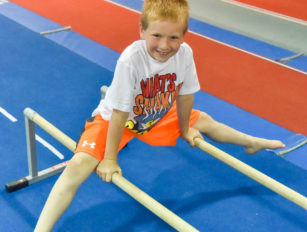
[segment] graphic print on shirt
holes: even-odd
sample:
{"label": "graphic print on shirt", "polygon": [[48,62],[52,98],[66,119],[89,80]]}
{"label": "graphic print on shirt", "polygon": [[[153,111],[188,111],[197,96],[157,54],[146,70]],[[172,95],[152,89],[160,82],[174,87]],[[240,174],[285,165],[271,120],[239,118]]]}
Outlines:
{"label": "graphic print on shirt", "polygon": [[176,82],[177,77],[175,73],[169,73],[163,75],[155,74],[154,77],[147,78],[139,83],[142,91],[142,93],[136,96],[133,111],[135,115],[134,119],[126,122],[125,126],[130,129],[134,132],[139,134],[143,134],[149,131],[156,123],[162,119],[172,106],[176,99],[181,88],[183,83],[179,83],[176,87]]}

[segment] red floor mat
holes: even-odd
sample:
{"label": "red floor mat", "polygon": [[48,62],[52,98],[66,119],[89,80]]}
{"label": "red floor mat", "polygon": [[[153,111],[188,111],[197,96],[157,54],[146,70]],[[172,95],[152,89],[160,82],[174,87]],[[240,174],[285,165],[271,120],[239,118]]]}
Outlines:
{"label": "red floor mat", "polygon": [[271,62],[229,47],[221,45],[215,42],[208,40],[204,40],[203,38],[189,34],[186,39],[194,46],[194,53],[200,78],[201,85],[203,90],[238,106],[250,112],[269,120],[298,133],[307,133],[307,106],[305,108],[307,96],[307,76],[303,74]]}
{"label": "red floor mat", "polygon": [[[297,133],[307,134],[307,109],[306,105],[307,93],[307,78],[304,74],[246,53],[209,40],[194,34],[188,33],[185,40],[193,47],[197,67],[202,89],[216,96],[255,114]],[[136,13],[104,1],[98,0],[87,1],[75,0],[68,0],[64,1],[60,0],[45,1],[37,0],[11,0],[20,5],[52,20],[63,25],[71,25],[73,30],[116,51],[120,52],[129,44],[133,41],[139,39],[139,31],[138,27],[140,15]]]}
{"label": "red floor mat", "polygon": [[307,19],[307,1],[305,0],[254,0],[235,0],[235,1],[244,3],[253,6],[267,10],[281,14],[306,21]]}

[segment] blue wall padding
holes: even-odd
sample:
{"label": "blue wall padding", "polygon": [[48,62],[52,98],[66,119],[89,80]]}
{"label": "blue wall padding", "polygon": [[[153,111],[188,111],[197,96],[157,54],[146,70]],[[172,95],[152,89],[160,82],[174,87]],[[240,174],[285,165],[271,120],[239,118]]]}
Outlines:
{"label": "blue wall padding", "polygon": [[39,33],[40,32],[50,30],[57,29],[63,26],[56,23],[28,10],[13,3],[8,2],[4,4],[0,5],[0,13],[5,16],[32,30]]}
{"label": "blue wall padding", "polygon": [[307,56],[305,56],[307,55],[303,56],[287,61],[286,64],[287,65],[291,66],[304,71],[307,72]]}
{"label": "blue wall padding", "polygon": [[120,55],[119,53],[100,44],[81,35],[73,31],[65,31],[65,32],[49,34],[45,36],[78,54],[86,58],[104,68],[108,70],[113,72],[116,66],[116,62]]}

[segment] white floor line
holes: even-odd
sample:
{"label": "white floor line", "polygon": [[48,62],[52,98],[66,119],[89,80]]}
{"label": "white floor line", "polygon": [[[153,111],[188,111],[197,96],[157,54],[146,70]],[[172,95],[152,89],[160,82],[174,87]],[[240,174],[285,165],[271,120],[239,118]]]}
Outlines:
{"label": "white floor line", "polygon": [[[39,142],[48,149],[60,159],[64,159],[64,155],[59,152],[59,151],[46,141],[42,138],[36,134],[35,137],[38,142]],[[14,116],[9,113],[4,109],[1,106],[0,108],[0,113],[1,113],[5,116],[11,121],[13,122],[17,122],[18,121]]]}
{"label": "white floor line", "polygon": [[14,116],[9,113],[4,109],[1,107],[0,108],[0,113],[1,113],[11,121],[13,122],[17,122],[18,121]]}
{"label": "white floor line", "polygon": [[53,153],[60,159],[62,160],[64,159],[64,155],[59,152],[59,151],[46,141],[42,138],[36,134],[35,137],[38,142],[39,142]]}

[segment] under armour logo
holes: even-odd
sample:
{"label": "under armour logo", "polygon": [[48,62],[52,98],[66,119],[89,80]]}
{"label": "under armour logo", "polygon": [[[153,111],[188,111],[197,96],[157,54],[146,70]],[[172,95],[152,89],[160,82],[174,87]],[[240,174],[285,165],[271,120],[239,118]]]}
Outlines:
{"label": "under armour logo", "polygon": [[86,140],[85,139],[82,145],[84,147],[88,145],[89,145],[91,149],[94,149],[96,144],[95,142],[91,143],[87,143],[89,142]]}

